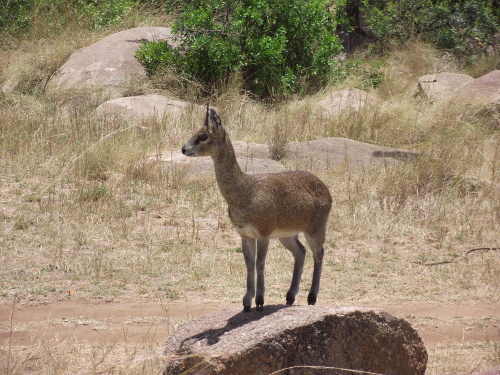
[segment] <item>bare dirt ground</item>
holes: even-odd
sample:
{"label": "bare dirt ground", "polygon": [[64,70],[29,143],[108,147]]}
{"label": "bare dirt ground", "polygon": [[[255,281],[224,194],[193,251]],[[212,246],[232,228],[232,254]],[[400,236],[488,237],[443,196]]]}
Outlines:
{"label": "bare dirt ground", "polygon": [[[161,346],[166,337],[180,324],[188,320],[222,309],[236,307],[234,304],[187,302],[174,302],[164,305],[160,302],[132,303],[111,302],[107,303],[81,299],[46,303],[0,305],[0,341],[9,343],[15,348],[30,347],[44,341],[56,340],[60,341],[69,340],[80,343],[101,345],[127,343],[149,343],[154,346]],[[407,319],[419,333],[429,352],[438,346],[488,341],[500,342],[500,305],[493,303],[414,303],[410,302],[396,305],[363,303],[363,307],[370,307],[382,309],[394,315]]]}
{"label": "bare dirt ground", "polygon": [[[188,320],[219,310],[239,306],[234,304],[201,303],[193,302],[174,302],[164,306],[160,303],[105,303],[80,300],[39,304],[24,304],[15,306],[12,317],[14,329],[12,333],[12,344],[17,345],[30,345],[38,340],[54,338],[69,338],[104,343],[126,341],[162,340],[174,330],[177,325]],[[432,303],[406,303],[395,305],[363,304],[363,307],[371,307],[381,309],[410,321],[428,347],[440,344],[456,342],[461,343],[469,341],[482,341],[487,337],[493,341],[500,341],[500,327],[497,320],[500,315],[500,308],[499,304],[475,303],[448,304],[436,302]],[[12,306],[0,305],[1,327],[0,340],[8,340],[11,334],[9,329]],[[466,324],[473,321],[481,324]],[[125,338],[123,331],[128,332]]]}

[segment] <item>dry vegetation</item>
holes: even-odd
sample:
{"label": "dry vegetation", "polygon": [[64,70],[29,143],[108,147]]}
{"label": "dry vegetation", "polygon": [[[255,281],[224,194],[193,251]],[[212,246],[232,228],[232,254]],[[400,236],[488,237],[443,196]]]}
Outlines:
{"label": "dry vegetation", "polygon": [[[245,269],[238,236],[232,229],[213,176],[191,179],[181,170],[165,173],[157,163],[144,160],[152,153],[180,147],[202,120],[189,114],[176,123],[166,118],[122,131],[127,124],[99,122],[92,113],[99,100],[85,92],[71,98],[49,98],[42,96],[45,81],[74,49],[96,40],[100,35],[75,33],[58,37],[53,36],[20,43],[19,48],[0,52],[1,82],[21,77],[17,91],[0,99],[0,305],[33,304],[67,300],[170,303],[176,301],[240,303],[243,294]],[[280,154],[286,149],[286,141],[315,139],[330,136],[344,136],[388,146],[404,147],[423,153],[422,159],[404,166],[350,173],[341,167],[315,171],[330,187],[334,200],[327,238],[324,274],[319,298],[320,304],[357,305],[438,302],[451,305],[458,303],[499,303],[500,260],[498,251],[476,251],[463,256],[468,249],[499,246],[500,218],[500,145],[498,117],[463,109],[459,103],[426,103],[412,97],[417,76],[436,71],[459,71],[457,63],[441,57],[429,47],[415,42],[384,57],[384,82],[374,91],[384,102],[332,122],[317,117],[310,108],[317,97],[295,100],[270,108],[239,94],[236,87],[227,87],[216,104],[233,139],[272,144]],[[102,346],[65,339],[42,339],[31,345],[12,347],[6,334],[0,345],[0,371],[9,374],[151,374],[161,372],[161,337],[153,342],[125,343]],[[500,345],[490,339],[485,328],[484,338],[477,342],[453,342],[429,348],[429,374],[465,374],[500,363]],[[291,276],[292,258],[285,250],[274,242],[268,257],[267,304],[283,303]],[[311,275],[312,261],[309,253],[298,303],[304,304]],[[482,70],[476,65],[474,75],[484,74],[497,62],[485,61]],[[476,327],[484,321],[463,322],[457,316],[450,324]],[[1,331],[13,332],[8,317],[2,317]],[[500,324],[498,315],[487,317],[493,326]],[[421,322],[410,314],[407,318],[418,326]],[[355,76],[341,85],[356,85]],[[427,263],[450,261],[433,267]],[[168,324],[168,318],[152,324]]]}

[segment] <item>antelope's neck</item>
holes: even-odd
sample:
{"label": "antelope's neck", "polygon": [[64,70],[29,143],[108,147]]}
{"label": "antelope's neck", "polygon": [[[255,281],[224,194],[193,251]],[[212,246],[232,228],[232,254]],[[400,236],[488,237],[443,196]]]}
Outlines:
{"label": "antelope's neck", "polygon": [[218,154],[213,157],[216,180],[222,195],[230,206],[243,206],[251,199],[251,185],[252,177],[242,171],[237,161],[234,149],[229,139],[226,134],[226,139]]}

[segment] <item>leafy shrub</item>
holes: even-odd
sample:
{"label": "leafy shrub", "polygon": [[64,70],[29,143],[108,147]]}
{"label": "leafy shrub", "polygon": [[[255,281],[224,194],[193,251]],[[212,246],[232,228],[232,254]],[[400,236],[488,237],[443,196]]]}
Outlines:
{"label": "leafy shrub", "polygon": [[169,57],[170,53],[168,47],[168,43],[165,41],[156,41],[152,42],[143,42],[141,48],[138,49],[136,53],[137,58],[139,59],[149,74],[154,74],[160,67],[162,62]]}
{"label": "leafy shrub", "polygon": [[133,0],[107,0],[103,1],[97,0],[79,0],[76,3],[79,10],[80,8],[82,14],[92,20],[93,26],[97,28],[111,24],[115,24],[121,22],[126,15],[133,9],[137,2]]}
{"label": "leafy shrub", "polygon": [[11,0],[3,2],[0,6],[0,27],[2,31],[14,34],[18,34],[29,31],[36,23],[43,23],[43,27],[50,27],[55,29],[66,26],[71,22],[88,22],[93,28],[97,28],[122,21],[125,15],[129,13],[137,4],[137,0],[78,0],[74,1],[66,0],[41,0],[37,1],[33,0]]}
{"label": "leafy shrub", "polygon": [[366,17],[371,29],[377,37],[381,44],[385,45],[391,40],[405,41],[415,36],[420,36],[424,41],[435,44],[437,48],[450,50],[457,54],[463,55],[470,54],[478,44],[485,42],[491,44],[494,34],[500,27],[498,9],[492,0],[394,0],[390,1],[376,0],[362,0]]}
{"label": "leafy shrub", "polygon": [[[137,55],[144,64],[157,69],[163,65],[171,65],[178,71],[209,86],[225,80],[231,72],[238,72],[242,75],[245,88],[260,96],[273,97],[285,96],[295,92],[301,92],[312,86],[326,81],[335,62],[333,58],[341,49],[327,5],[328,0],[293,0],[285,2],[274,0],[245,0],[241,1],[203,0],[194,0],[181,4],[179,15],[175,20],[173,29],[179,41],[179,45],[173,49],[162,52],[155,47],[143,46]],[[149,72],[155,74],[154,69]]]}
{"label": "leafy shrub", "polygon": [[21,0],[15,0],[11,1],[7,1],[0,5],[0,29],[12,31],[13,30],[26,29],[29,25],[30,21],[31,5],[29,2]]}

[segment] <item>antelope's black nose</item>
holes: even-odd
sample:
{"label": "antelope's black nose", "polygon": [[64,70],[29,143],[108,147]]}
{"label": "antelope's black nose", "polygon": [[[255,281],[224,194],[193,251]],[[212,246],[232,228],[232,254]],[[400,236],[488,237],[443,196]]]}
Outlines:
{"label": "antelope's black nose", "polygon": [[186,154],[186,148],[184,145],[181,150],[183,154]]}

